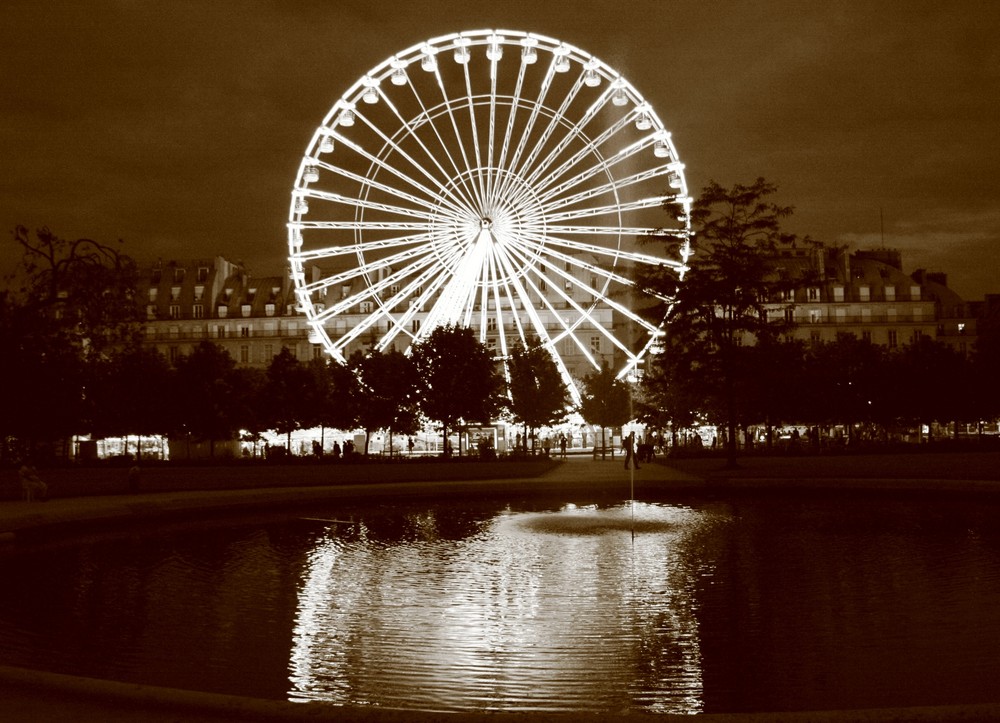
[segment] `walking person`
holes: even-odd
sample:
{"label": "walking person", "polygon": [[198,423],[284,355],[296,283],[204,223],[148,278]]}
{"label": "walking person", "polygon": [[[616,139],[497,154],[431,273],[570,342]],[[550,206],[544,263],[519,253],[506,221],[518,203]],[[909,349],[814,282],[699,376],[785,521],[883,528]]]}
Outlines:
{"label": "walking person", "polygon": [[628,470],[630,461],[632,462],[634,469],[638,470],[640,468],[635,451],[635,433],[633,430],[623,441],[623,445],[625,456],[624,469]]}

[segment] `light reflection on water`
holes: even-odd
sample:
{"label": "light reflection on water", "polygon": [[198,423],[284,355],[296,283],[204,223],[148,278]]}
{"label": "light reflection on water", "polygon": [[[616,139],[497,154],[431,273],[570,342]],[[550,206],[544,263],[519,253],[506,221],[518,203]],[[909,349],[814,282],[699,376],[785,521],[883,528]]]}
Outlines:
{"label": "light reflection on water", "polygon": [[309,552],[295,625],[290,667],[291,699],[441,710],[613,710],[637,708],[661,712],[699,712],[702,689],[694,590],[697,574],[681,548],[708,515],[685,508],[637,503],[604,509],[567,507],[552,513],[505,513],[483,523],[475,535],[456,541],[435,536],[433,514],[410,522],[424,535],[385,545],[360,522],[352,526],[337,525]]}

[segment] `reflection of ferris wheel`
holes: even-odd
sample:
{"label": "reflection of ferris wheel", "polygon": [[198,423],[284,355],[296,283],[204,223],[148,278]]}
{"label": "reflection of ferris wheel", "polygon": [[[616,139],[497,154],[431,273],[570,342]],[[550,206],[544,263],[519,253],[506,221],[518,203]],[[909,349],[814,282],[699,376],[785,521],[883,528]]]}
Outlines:
{"label": "reflection of ferris wheel", "polygon": [[[506,357],[515,340],[536,336],[550,351],[566,381],[612,360],[623,375],[634,368],[658,335],[658,327],[633,310],[636,267],[664,267],[681,277],[688,254],[690,198],[676,149],[655,112],[634,87],[609,66],[577,48],[540,35],[486,30],[447,35],[409,48],[368,71],[334,104],[309,144],[293,187],[289,221],[289,258],[298,301],[311,326],[311,337],[341,361],[355,348],[404,349],[440,324],[471,326],[499,357]],[[654,231],[677,239],[678,258],[670,259],[641,250],[635,242]],[[664,229],[664,203],[676,210]]]}

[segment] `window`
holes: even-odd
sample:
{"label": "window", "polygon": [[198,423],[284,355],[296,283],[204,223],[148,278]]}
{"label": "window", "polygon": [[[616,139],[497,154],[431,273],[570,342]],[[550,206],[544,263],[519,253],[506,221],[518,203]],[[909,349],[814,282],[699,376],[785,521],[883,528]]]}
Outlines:
{"label": "window", "polygon": [[844,302],[844,294],[845,290],[843,286],[834,286],[833,288],[834,302]]}
{"label": "window", "polygon": [[254,301],[257,293],[257,287],[251,287],[248,291],[247,300],[251,303]]}
{"label": "window", "polygon": [[818,287],[809,287],[807,294],[808,301],[818,301],[820,296]]}
{"label": "window", "polygon": [[923,307],[915,307],[913,310],[913,314],[912,316],[913,320],[918,322],[923,320]]}
{"label": "window", "polygon": [[573,290],[574,283],[572,279],[567,279],[564,285],[565,291],[569,292]]}
{"label": "window", "polygon": [[207,266],[199,266],[197,273],[197,282],[204,282],[208,279],[209,269]]}
{"label": "window", "polygon": [[204,306],[201,304],[194,304],[192,308],[192,314],[193,318],[198,319],[204,318]]}
{"label": "window", "polygon": [[820,323],[822,320],[822,309],[809,309],[809,323]]}
{"label": "window", "polygon": [[227,328],[223,325],[217,325],[216,328],[216,338],[225,338],[227,334]]}
{"label": "window", "polygon": [[539,283],[539,290],[544,293],[547,289],[546,279],[542,278]]}
{"label": "window", "polygon": [[241,307],[241,313],[244,318],[251,316],[251,304],[242,304]]}
{"label": "window", "polygon": [[240,328],[240,336],[244,338],[250,337],[250,327],[246,325],[242,325]]}
{"label": "window", "polygon": [[896,323],[897,319],[897,310],[895,307],[887,308],[887,321],[890,323]]}
{"label": "window", "polygon": [[155,319],[157,315],[156,313],[156,309],[155,305],[149,304],[151,305],[147,305],[146,310],[147,319]]}
{"label": "window", "polygon": [[373,309],[373,302],[369,301],[363,301],[365,302],[360,302],[359,307],[359,311],[363,314],[367,313],[371,313]]}
{"label": "window", "polygon": [[273,345],[271,344],[264,344],[264,361],[269,362],[274,358]]}
{"label": "window", "polygon": [[497,344],[497,340],[494,338],[488,338],[486,341],[486,346],[488,351],[492,353],[496,351]]}
{"label": "window", "polygon": [[411,323],[411,330],[414,332],[418,332],[420,328],[420,319],[413,319]]}
{"label": "window", "polygon": [[601,340],[600,336],[590,336],[590,350],[592,354],[601,354]]}
{"label": "window", "polygon": [[248,345],[240,345],[240,362],[244,364],[249,363],[250,358],[249,347]]}
{"label": "window", "polygon": [[865,302],[870,301],[871,297],[870,291],[870,287],[866,285],[859,286],[859,300]]}
{"label": "window", "polygon": [[910,287],[910,294],[911,300],[916,301],[921,300],[921,287],[919,286],[915,285]]}
{"label": "window", "polygon": [[175,304],[171,304],[169,308],[169,315],[171,319],[180,319],[180,306]]}
{"label": "window", "polygon": [[487,331],[496,331],[497,327],[497,322],[496,317],[487,317]]}
{"label": "window", "polygon": [[269,317],[274,316],[275,312],[275,303],[269,303],[265,305],[265,315]]}
{"label": "window", "polygon": [[226,318],[228,313],[228,308],[224,305],[219,305],[217,308],[217,314],[218,318]]}
{"label": "window", "polygon": [[319,344],[313,344],[312,347],[312,359],[318,359],[322,358],[323,354],[323,346]]}
{"label": "window", "polygon": [[891,348],[896,348],[898,344],[897,335],[897,330],[888,330],[888,346]]}
{"label": "window", "polygon": [[198,302],[202,301],[204,292],[204,286],[200,285],[195,287],[194,292],[194,301]]}
{"label": "window", "polygon": [[794,307],[788,307],[784,309],[784,318],[785,322],[790,323],[794,322]]}
{"label": "window", "polygon": [[347,298],[350,294],[351,286],[349,285],[341,285],[341,299]]}
{"label": "window", "polygon": [[181,286],[172,286],[171,288],[170,301],[177,301],[180,296]]}
{"label": "window", "polygon": [[865,330],[861,332],[861,337],[864,342],[871,343],[872,341],[872,332],[869,330]]}
{"label": "window", "polygon": [[884,287],[885,301],[895,301],[895,287],[890,285]]}
{"label": "window", "polygon": [[839,307],[835,309],[836,322],[841,323],[846,323],[846,311],[848,310],[844,307]]}
{"label": "window", "polygon": [[813,343],[819,343],[821,340],[821,332],[818,330],[810,330],[810,341]]}
{"label": "window", "polygon": [[154,287],[148,289],[149,301],[151,303],[155,303],[157,298],[157,294],[158,290]]}
{"label": "window", "polygon": [[183,283],[185,276],[185,268],[174,268],[173,279],[175,283]]}
{"label": "window", "polygon": [[398,284],[394,284],[390,286],[390,294],[394,296],[399,293],[400,288]]}
{"label": "window", "polygon": [[862,323],[871,323],[871,308],[866,307],[861,309],[861,319]]}

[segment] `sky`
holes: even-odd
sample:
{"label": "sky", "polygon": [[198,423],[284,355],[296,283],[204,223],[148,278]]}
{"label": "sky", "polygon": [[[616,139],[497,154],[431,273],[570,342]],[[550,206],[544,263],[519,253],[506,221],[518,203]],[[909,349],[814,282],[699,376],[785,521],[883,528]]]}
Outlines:
{"label": "sky", "polygon": [[901,249],[905,270],[946,271],[950,286],[969,301],[1000,290],[1000,6],[995,0],[902,1],[573,0],[491,0],[273,0],[5,0],[0,9],[0,263],[13,257],[13,227],[47,227],[61,237],[124,242],[124,250],[142,262],[222,256],[247,262],[255,275],[277,275],[285,264],[289,195],[306,145],[334,102],[365,72],[397,52],[426,39],[464,30],[505,28],[543,34],[573,44],[617,69],[650,101],[672,135],[694,197],[712,179],[727,187],[762,177],[778,185],[777,201],[796,208],[784,229],[834,246]]}

